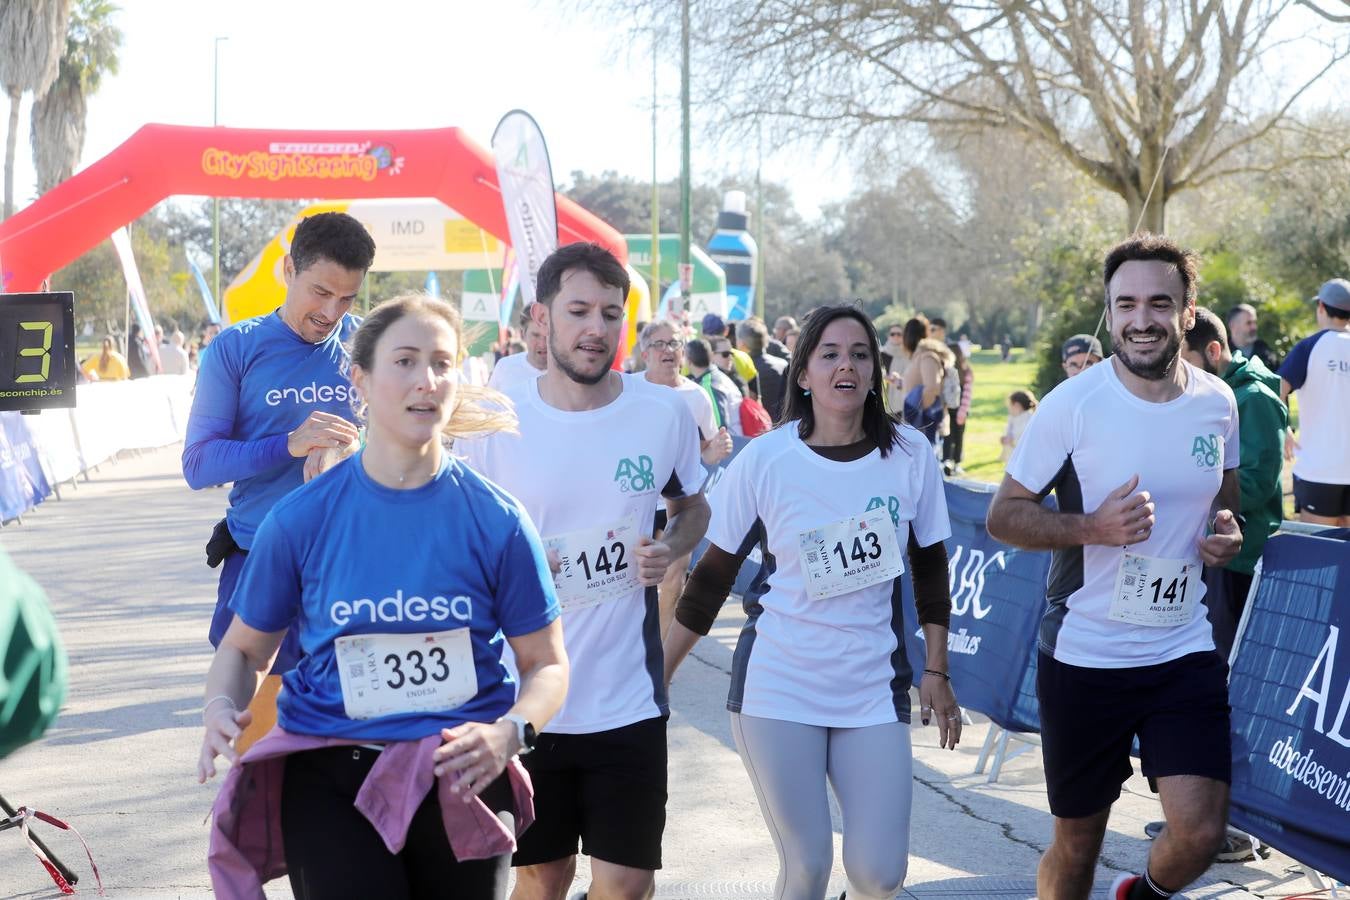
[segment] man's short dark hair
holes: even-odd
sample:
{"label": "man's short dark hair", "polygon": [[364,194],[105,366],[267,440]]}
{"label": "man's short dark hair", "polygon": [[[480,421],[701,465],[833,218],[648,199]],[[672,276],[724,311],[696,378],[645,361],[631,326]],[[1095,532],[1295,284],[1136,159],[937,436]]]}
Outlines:
{"label": "man's short dark hair", "polygon": [[695,338],[686,343],[686,359],[691,366],[702,368],[711,368],[711,348],[708,342],[701,338]]}
{"label": "man's short dark hair", "polygon": [[1217,341],[1223,346],[1227,346],[1227,332],[1224,324],[1215,313],[1205,307],[1197,307],[1195,311],[1195,322],[1191,329],[1186,332],[1184,339],[1188,350],[1203,354],[1210,342]]}
{"label": "man's short dark hair", "polygon": [[945,319],[940,317],[935,317],[929,320],[930,327],[931,326],[939,327],[945,331],[948,327]]}
{"label": "man's short dark hair", "polygon": [[376,245],[365,227],[354,217],[342,212],[325,212],[306,217],[296,227],[291,243],[290,253],[295,273],[300,273],[320,259],[327,259],[347,270],[366,272],[373,263]]}
{"label": "man's short dark hair", "polygon": [[1107,304],[1110,304],[1110,282],[1118,268],[1127,261],[1161,261],[1175,266],[1183,284],[1184,304],[1193,306],[1196,300],[1198,276],[1198,256],[1191,251],[1185,249],[1168,237],[1147,232],[1140,232],[1119,243],[1108,252],[1104,265],[1104,284]]}
{"label": "man's short dark hair", "polygon": [[562,275],[569,270],[578,268],[585,269],[607,286],[620,288],[625,299],[631,286],[627,270],[607,248],[592,242],[577,242],[560,247],[548,256],[541,265],[536,276],[536,300],[549,306],[561,290]]}
{"label": "man's short dark hair", "polygon": [[1240,303],[1230,308],[1224,318],[1225,325],[1230,325],[1233,320],[1240,314],[1244,313],[1257,314],[1255,307],[1246,303]]}

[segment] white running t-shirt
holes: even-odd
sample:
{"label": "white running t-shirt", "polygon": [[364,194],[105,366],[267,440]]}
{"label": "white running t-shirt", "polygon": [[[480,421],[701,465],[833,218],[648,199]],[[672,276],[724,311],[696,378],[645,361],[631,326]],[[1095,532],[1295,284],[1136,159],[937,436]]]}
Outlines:
{"label": "white running t-shirt", "polygon": [[565,644],[571,667],[569,688],[563,708],[544,730],[557,733],[596,733],[667,714],[656,588],[636,586],[615,595],[613,587],[636,577],[636,537],[651,535],[658,496],[679,498],[698,493],[704,480],[694,420],[673,390],[639,379],[623,378],[620,397],[600,409],[575,412],[556,409],[541,399],[536,378],[508,393],[519,419],[518,434],[501,433],[457,443],[471,467],[518,498],[547,545],[570,563],[559,588]]}
{"label": "white running t-shirt", "polygon": [[488,379],[487,386],[503,393],[508,393],[520,385],[537,378],[543,372],[528,362],[529,353],[523,352],[503,357],[496,362]]}
{"label": "white running t-shirt", "polygon": [[[1132,394],[1118,378],[1111,358],[1056,386],[1040,404],[1007,465],[1007,475],[1040,497],[1054,490],[1061,513],[1095,512],[1111,492],[1139,474],[1138,491],[1147,491],[1155,505],[1155,522],[1149,540],[1125,548],[1090,545],[1053,551],[1047,590],[1048,607],[1040,627],[1040,648],[1062,663],[1089,668],[1120,668],[1153,665],[1215,647],[1204,606],[1198,543],[1206,534],[1224,472],[1239,467],[1238,413],[1233,393],[1222,380],[1185,363],[1186,385],[1180,397],[1165,403],[1148,402]],[[1124,618],[1137,613],[1116,597],[1119,588],[1139,587],[1144,599],[1157,605],[1192,604],[1190,621],[1170,625],[1138,624]],[[1159,581],[1156,599],[1151,585]]]}
{"label": "white running t-shirt", "polygon": [[1278,374],[1297,392],[1300,422],[1299,449],[1292,470],[1301,480],[1332,485],[1350,485],[1350,331],[1324,330],[1299,342],[1280,367]]}
{"label": "white running t-shirt", "polygon": [[[707,539],[733,556],[758,546],[762,563],[743,599],[747,617],[735,652],[728,709],[748,715],[827,727],[860,727],[909,720],[909,691],[913,675],[902,638],[901,572],[855,589],[820,598],[812,588],[813,572],[831,578],[883,559],[869,533],[895,540],[894,549],[903,559],[911,530],[922,547],[951,536],[940,469],[929,444],[913,428],[903,427],[905,442],[883,458],[877,449],[858,461],[838,462],[819,455],[799,439],[795,422],[775,429],[751,441],[731,463],[708,497],[713,510]],[[832,566],[841,551],[843,566],[826,573],[824,555]],[[839,522],[851,521],[857,544]]]}

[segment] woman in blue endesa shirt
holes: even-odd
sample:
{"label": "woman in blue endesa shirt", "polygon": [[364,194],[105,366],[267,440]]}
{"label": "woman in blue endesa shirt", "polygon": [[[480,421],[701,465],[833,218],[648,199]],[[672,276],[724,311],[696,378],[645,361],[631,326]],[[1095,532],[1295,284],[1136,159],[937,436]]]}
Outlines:
{"label": "woman in blue endesa shirt", "polygon": [[[213,776],[218,754],[235,764],[217,800],[210,861],[217,892],[229,896],[286,870],[299,900],[338,896],[414,897],[449,889],[456,897],[504,897],[513,835],[533,818],[517,756],[559,708],[566,692],[567,664],[551,574],[538,534],[515,500],[450,457],[441,437],[510,426],[511,416],[473,402],[483,394],[457,385],[460,318],[450,305],[425,296],[403,296],[378,306],[352,338],[352,380],[367,405],[366,447],[276,503],[257,533],[232,603],[235,615],[208,672],[199,780]],[[247,705],[290,623],[297,622],[303,658],[283,680],[276,727],[241,759],[231,744],[250,720]],[[500,632],[510,644],[520,676],[518,688],[502,663]],[[261,820],[279,823],[281,841],[257,846]]]}

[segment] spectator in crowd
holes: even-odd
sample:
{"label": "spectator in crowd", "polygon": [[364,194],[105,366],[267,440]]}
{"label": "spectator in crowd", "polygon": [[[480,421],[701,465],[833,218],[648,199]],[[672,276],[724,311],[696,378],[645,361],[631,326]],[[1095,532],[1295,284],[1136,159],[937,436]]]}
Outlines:
{"label": "spectator in crowd", "polygon": [[1094,336],[1086,334],[1075,334],[1062,344],[1062,367],[1067,377],[1073,377],[1103,360],[1104,356],[1101,341]]}
{"label": "spectator in crowd", "polygon": [[131,379],[143,378],[155,373],[155,365],[146,346],[144,334],[139,323],[133,322],[130,327],[127,344],[127,360]]}
{"label": "spectator in crowd", "polygon": [[200,353],[198,344],[194,343],[187,347],[188,366],[189,372],[195,372],[199,367],[199,355]]}
{"label": "spectator in crowd", "polygon": [[515,340],[508,343],[506,352],[508,356],[524,353],[528,352],[526,343],[522,340]]}
{"label": "spectator in crowd", "polygon": [[1008,363],[1011,359],[1012,343],[1012,338],[1010,334],[1005,333],[1001,345],[1001,358],[1004,363]]}
{"label": "spectator in crowd", "polygon": [[1318,332],[1296,344],[1279,368],[1281,399],[1287,403],[1289,394],[1299,392],[1301,441],[1294,438],[1292,427],[1285,435],[1285,459],[1293,459],[1294,495],[1303,522],[1350,528],[1350,404],[1350,281],[1335,279],[1323,284],[1315,297]]}
{"label": "spectator in crowd", "polygon": [[796,344],[801,332],[801,328],[795,327],[788,330],[783,339],[784,345],[790,354],[795,351]]}
{"label": "spectator in crowd", "polygon": [[510,391],[518,384],[538,377],[546,368],[548,358],[547,331],[534,320],[534,304],[529,304],[522,309],[518,317],[518,322],[526,349],[525,354],[515,355],[509,354],[496,361],[486,385],[501,392]]}
{"label": "spectator in crowd", "polygon": [[750,356],[756,368],[760,400],[772,420],[776,422],[779,418],[785,396],[787,364],[785,360],[767,353],[768,334],[762,322],[755,318],[741,323],[737,327],[737,336],[741,349]]}
{"label": "spectator in crowd", "polygon": [[944,318],[939,317],[935,317],[929,320],[929,328],[928,337],[945,344],[947,335],[947,324]]}
{"label": "spectator in crowd", "polygon": [[1268,370],[1274,371],[1278,366],[1277,358],[1269,345],[1257,336],[1258,326],[1258,317],[1256,309],[1251,304],[1241,303],[1229,309],[1226,320],[1230,350],[1240,350],[1247,359],[1258,358]]}
{"label": "spectator in crowd", "polygon": [[727,339],[731,354],[732,362],[742,384],[748,386],[756,378],[757,374],[754,364],[749,355],[735,348],[731,344],[732,335],[726,323],[720,316],[710,313],[702,319],[702,329],[704,338],[712,344],[715,355],[717,350],[715,338],[722,338]]}
{"label": "spectator in crowd", "polygon": [[1282,449],[1289,418],[1288,409],[1279,397],[1280,379],[1257,358],[1246,358],[1241,350],[1232,350],[1222,322],[1211,310],[1197,307],[1195,324],[1187,331],[1181,356],[1190,364],[1222,379],[1233,391],[1238,408],[1240,465],[1238,473],[1241,500],[1239,524],[1243,535],[1242,550],[1222,569],[1206,569],[1205,579],[1209,592],[1205,598],[1214,632],[1215,643],[1224,657],[1228,656],[1258,560],[1267,538],[1277,530],[1283,518],[1282,493]]}
{"label": "spectator in crowd", "polygon": [[203,365],[208,354],[208,349],[221,330],[221,326],[217,323],[208,323],[204,328],[201,335],[197,363],[198,369]]}
{"label": "spectator in crowd", "polygon": [[923,432],[930,442],[936,445],[940,428],[946,416],[941,394],[943,379],[947,368],[955,362],[946,345],[928,337],[928,322],[920,316],[907,321],[904,331],[904,345],[911,357],[901,382],[902,405],[904,421]]}
{"label": "spectator in crowd", "polygon": [[1017,390],[1009,394],[1006,401],[1008,412],[1008,419],[1004,435],[999,439],[1003,447],[1000,456],[1000,461],[1007,462],[1026,428],[1037,406],[1037,400],[1029,390]]}
{"label": "spectator in crowd", "polygon": [[103,338],[101,353],[87,358],[81,368],[88,379],[92,381],[117,381],[130,379],[130,371],[126,358],[115,349],[114,338],[110,335]]}
{"label": "spectator in crowd", "polygon": [[921,313],[904,324],[892,324],[887,330],[887,340],[879,352],[885,369],[883,375],[887,388],[886,402],[888,411],[895,415],[901,415],[904,407],[903,379],[911,360],[912,352],[904,337],[912,330],[918,335],[914,342],[927,335],[928,321]]}
{"label": "spectator in crowd", "polygon": [[766,352],[783,359],[789,358],[791,350],[787,343],[788,332],[799,331],[796,321],[790,316],[781,316],[775,321],[772,338],[766,343]]}
{"label": "spectator in crowd", "polygon": [[162,343],[159,349],[163,374],[187,374],[189,367],[188,353],[184,348],[185,338],[181,331],[175,329],[167,341]]}
{"label": "spectator in crowd", "polygon": [[958,343],[965,358],[969,360],[974,349],[974,345],[967,334],[963,332],[959,338]]}
{"label": "spectator in crowd", "polygon": [[[948,346],[953,353],[954,363],[948,375],[955,374],[959,384],[959,395],[955,407],[948,404],[949,425],[947,434],[944,438],[942,455],[944,472],[949,476],[965,474],[961,464],[964,446],[964,433],[973,395],[973,386],[974,374],[967,355],[959,342]],[[948,381],[944,380],[944,389]]]}
{"label": "spectator in crowd", "polygon": [[743,396],[740,389],[718,366],[714,365],[712,351],[708,341],[700,338],[696,338],[686,343],[686,356],[690,378],[706,391],[713,406],[715,423],[719,428],[725,426],[734,437],[744,437],[740,420],[740,409]]}

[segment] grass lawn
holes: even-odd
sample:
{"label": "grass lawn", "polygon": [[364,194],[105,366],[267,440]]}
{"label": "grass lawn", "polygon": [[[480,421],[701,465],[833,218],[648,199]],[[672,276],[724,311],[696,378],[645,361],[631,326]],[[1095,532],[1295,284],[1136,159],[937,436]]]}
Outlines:
{"label": "grass lawn", "polygon": [[1001,448],[1000,440],[1007,423],[1006,397],[1012,390],[1029,388],[1034,379],[1035,361],[1024,349],[1013,349],[1009,363],[1003,363],[997,350],[979,350],[972,354],[971,362],[974,374],[972,404],[967,419],[962,466],[965,470],[967,479],[997,483],[1003,476],[1003,463],[999,460]]}

